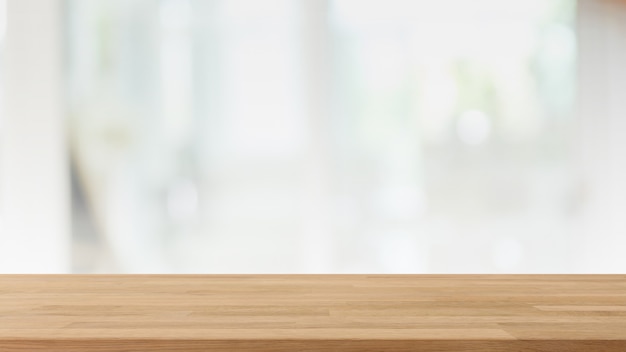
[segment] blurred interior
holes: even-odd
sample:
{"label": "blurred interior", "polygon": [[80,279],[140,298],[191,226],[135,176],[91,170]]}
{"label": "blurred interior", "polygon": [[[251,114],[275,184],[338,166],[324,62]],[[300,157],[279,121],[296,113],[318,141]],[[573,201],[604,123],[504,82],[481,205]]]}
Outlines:
{"label": "blurred interior", "polygon": [[2,46],[0,55],[3,87],[0,150],[0,219],[0,272],[151,273],[603,273],[626,271],[626,94],[626,2],[612,0],[68,0],[5,0],[0,13]]}

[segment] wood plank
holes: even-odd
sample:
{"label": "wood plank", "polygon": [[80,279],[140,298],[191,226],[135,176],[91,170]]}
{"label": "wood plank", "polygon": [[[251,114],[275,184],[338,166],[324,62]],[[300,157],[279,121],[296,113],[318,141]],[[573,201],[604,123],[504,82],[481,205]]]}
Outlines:
{"label": "wood plank", "polygon": [[349,351],[622,351],[626,351],[626,275],[0,275],[0,351]]}

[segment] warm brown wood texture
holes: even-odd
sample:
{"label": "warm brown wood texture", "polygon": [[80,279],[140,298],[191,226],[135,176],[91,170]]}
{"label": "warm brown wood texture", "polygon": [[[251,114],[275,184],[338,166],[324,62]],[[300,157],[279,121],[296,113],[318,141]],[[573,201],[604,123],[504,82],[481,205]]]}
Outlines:
{"label": "warm brown wood texture", "polygon": [[131,275],[127,276],[41,275],[0,275],[0,351],[258,351],[481,351],[561,351],[565,352],[626,351],[626,275],[291,275]]}

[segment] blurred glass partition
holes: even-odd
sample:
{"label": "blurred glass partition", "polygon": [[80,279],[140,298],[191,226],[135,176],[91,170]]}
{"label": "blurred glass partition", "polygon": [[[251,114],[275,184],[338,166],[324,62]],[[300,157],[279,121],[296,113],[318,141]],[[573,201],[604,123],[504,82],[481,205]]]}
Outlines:
{"label": "blurred glass partition", "polygon": [[339,273],[344,272],[398,273],[403,272],[566,272],[574,269],[572,254],[580,250],[577,226],[580,175],[575,142],[576,37],[574,0],[476,1],[452,0],[67,0],[67,64],[74,205],[74,271],[81,272]]}

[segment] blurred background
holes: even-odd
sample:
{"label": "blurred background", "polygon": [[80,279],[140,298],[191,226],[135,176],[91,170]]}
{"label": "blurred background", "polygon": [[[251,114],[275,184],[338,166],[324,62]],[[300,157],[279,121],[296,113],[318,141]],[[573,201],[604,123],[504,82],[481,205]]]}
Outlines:
{"label": "blurred background", "polygon": [[0,228],[0,273],[616,273],[626,269],[626,0],[0,0]]}

